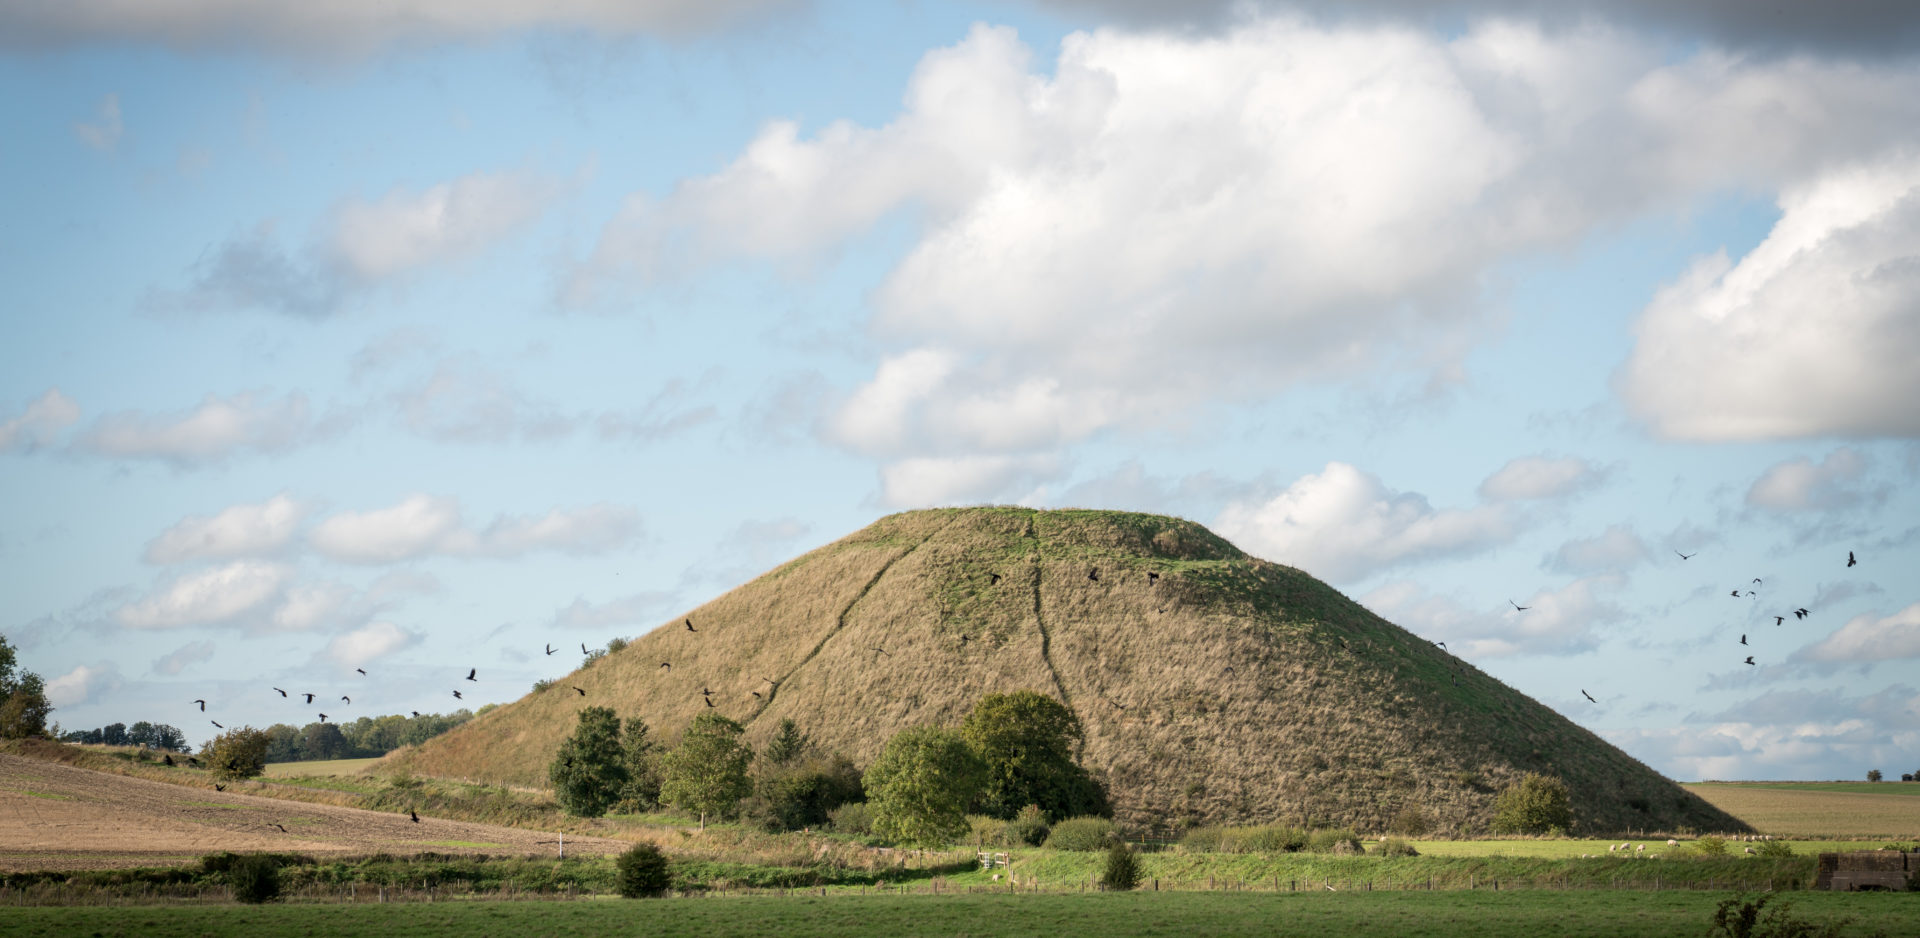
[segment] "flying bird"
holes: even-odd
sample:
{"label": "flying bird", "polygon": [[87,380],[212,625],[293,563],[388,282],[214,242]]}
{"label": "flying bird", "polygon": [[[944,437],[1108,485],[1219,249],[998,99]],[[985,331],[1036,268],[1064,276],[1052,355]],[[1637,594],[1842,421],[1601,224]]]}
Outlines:
{"label": "flying bird", "polygon": [[672,666],[670,662],[664,661],[660,663],[659,668],[670,670]]}
{"label": "flying bird", "polygon": [[1763,582],[1761,578],[1756,577],[1751,580],[1751,584],[1762,584]]}
{"label": "flying bird", "polygon": [[1857,563],[1853,552],[1849,550],[1848,557],[1846,566],[1850,568]]}
{"label": "flying bird", "polygon": [[174,766],[175,762],[170,755],[164,755],[163,758],[164,764],[170,767]]}
{"label": "flying bird", "polygon": [[1810,611],[1804,608],[1799,608],[1793,611],[1797,619],[1803,619],[1810,614]]}
{"label": "flying bird", "polygon": [[1774,616],[1776,623],[1777,627],[1783,624],[1784,620],[1784,616]]}
{"label": "flying bird", "polygon": [[454,690],[452,693],[457,699],[463,699],[462,693],[458,690]]}
{"label": "flying bird", "polygon": [[704,697],[703,699],[705,703],[708,708],[713,708],[716,706],[713,702],[710,697]]}
{"label": "flying bird", "polygon": [[271,689],[276,691],[284,698],[288,696],[287,692],[282,689],[275,687]]}
{"label": "flying bird", "polygon": [[356,672],[365,677],[367,673],[364,669],[359,668],[355,668]]}
{"label": "flying bird", "polygon": [[1097,582],[1099,578],[1097,567],[1089,569],[1087,577],[1089,581]]}
{"label": "flying bird", "polygon": [[1675,549],[1675,552],[1683,561],[1688,559],[1692,556],[1697,555],[1697,551],[1693,554],[1682,553]]}
{"label": "flying bird", "polygon": [[546,655],[551,656],[556,651],[550,643],[545,646],[545,651]]}
{"label": "flying bird", "polygon": [[757,691],[751,691],[751,695],[757,698],[761,698],[762,694]]}
{"label": "flying bird", "polygon": [[1583,695],[1591,702],[1598,702],[1589,693],[1582,689],[1581,691]]}
{"label": "flying bird", "polygon": [[1532,607],[1526,606],[1520,606],[1510,599],[1509,602],[1516,610],[1524,612]]}
{"label": "flying bird", "polygon": [[698,631],[692,624],[689,617],[683,621],[687,631],[692,632],[696,632]]}
{"label": "flying bird", "polygon": [[320,723],[324,723],[327,721],[328,717],[325,713],[318,714]]}
{"label": "flying bird", "polygon": [[343,695],[341,698],[341,700],[350,704],[351,702],[350,697]]}
{"label": "flying bird", "polygon": [[1742,634],[1740,638],[1739,643],[1743,645],[1747,645],[1748,643],[1746,634]]}
{"label": "flying bird", "polygon": [[409,813],[411,822],[418,824],[420,820],[418,815],[414,810],[410,809]]}
{"label": "flying bird", "polygon": [[206,701],[203,699],[197,699],[192,701],[199,705],[200,712],[205,712]]}
{"label": "flying bird", "polygon": [[418,718],[422,715],[417,711],[412,711],[412,715],[414,718]]}
{"label": "flying bird", "polygon": [[278,829],[283,833],[287,833],[287,829],[279,823],[274,823],[274,826]]}
{"label": "flying bird", "polygon": [[892,656],[884,648],[877,646],[873,646],[873,650],[874,650],[884,655]]}
{"label": "flying bird", "polygon": [[1147,574],[1147,578],[1150,586],[1157,586],[1157,582],[1159,578],[1159,574],[1150,570]]}
{"label": "flying bird", "polygon": [[999,573],[990,573],[990,586],[998,585],[1003,577]]}
{"label": "flying bird", "polygon": [[315,695],[311,693],[302,693],[305,698],[305,703],[310,704],[313,702]]}
{"label": "flying bird", "polygon": [[582,654],[590,654],[583,641],[581,644]]}
{"label": "flying bird", "polygon": [[217,728],[221,728],[224,729],[224,727],[216,721],[209,720],[211,724]]}
{"label": "flying bird", "polygon": [[1445,649],[1448,647],[1444,641],[1435,641],[1434,644],[1440,648]]}
{"label": "flying bird", "polygon": [[586,696],[586,691],[574,685],[573,689],[581,696]]}
{"label": "flying bird", "polygon": [[1744,663],[1751,666],[1755,664],[1753,656],[1748,656],[1744,659]]}
{"label": "flying bird", "polygon": [[226,787],[224,784],[216,783],[214,787],[215,787],[216,791],[224,791]]}
{"label": "flying bird", "polygon": [[469,674],[465,677],[468,681],[476,681],[477,668],[470,668]]}

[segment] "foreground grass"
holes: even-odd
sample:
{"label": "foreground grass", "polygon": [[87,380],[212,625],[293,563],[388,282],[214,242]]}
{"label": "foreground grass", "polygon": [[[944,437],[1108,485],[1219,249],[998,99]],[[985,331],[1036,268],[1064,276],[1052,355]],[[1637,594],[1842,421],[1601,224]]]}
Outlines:
{"label": "foreground grass", "polygon": [[[830,936],[1049,936],[1092,933],[1108,938],[1139,936],[1336,936],[1520,938],[1542,935],[1624,938],[1703,934],[1721,892],[1661,893],[1212,894],[869,896],[760,897],[643,901],[467,902],[242,906],[236,905],[9,909],[0,919],[0,936],[196,936],[205,934],[292,935],[321,938],[379,933],[385,938],[464,938],[484,934],[579,935],[826,938]],[[1796,915],[1817,924],[1850,919],[1843,936],[1908,935],[1920,926],[1920,895],[1807,893],[1788,896]]]}

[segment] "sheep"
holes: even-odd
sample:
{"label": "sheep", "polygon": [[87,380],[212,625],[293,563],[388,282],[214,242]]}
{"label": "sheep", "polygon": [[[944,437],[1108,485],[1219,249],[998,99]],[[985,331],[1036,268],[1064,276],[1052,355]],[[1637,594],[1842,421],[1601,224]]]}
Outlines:
{"label": "sheep", "polygon": [[1671,838],[1667,841],[1667,845],[1671,847],[1674,846],[1678,846],[1679,841],[1678,843],[1677,839],[1671,839]]}

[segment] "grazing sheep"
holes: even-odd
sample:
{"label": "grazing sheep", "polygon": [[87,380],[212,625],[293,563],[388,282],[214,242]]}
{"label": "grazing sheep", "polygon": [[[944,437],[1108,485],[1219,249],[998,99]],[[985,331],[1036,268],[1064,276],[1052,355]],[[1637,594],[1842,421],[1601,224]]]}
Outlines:
{"label": "grazing sheep", "polygon": [[1668,846],[1677,846],[1679,842],[1675,839],[1670,839],[1666,842]]}
{"label": "grazing sheep", "polygon": [[1755,855],[1756,851],[1752,847],[1743,848],[1745,854],[1750,855]]}

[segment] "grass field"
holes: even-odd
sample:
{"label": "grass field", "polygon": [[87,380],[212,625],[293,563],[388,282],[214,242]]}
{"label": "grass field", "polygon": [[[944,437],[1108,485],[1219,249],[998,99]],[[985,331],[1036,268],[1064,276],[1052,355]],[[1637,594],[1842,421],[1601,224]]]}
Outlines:
{"label": "grass field", "polygon": [[1727,783],[1693,783],[1685,787],[1719,808],[1748,822],[1757,830],[1780,835],[1824,837],[1881,837],[1891,839],[1920,839],[1920,783],[1787,782]]}
{"label": "grass field", "polygon": [[[1623,938],[1705,934],[1714,908],[1728,894],[1709,892],[1621,893],[1328,893],[1284,895],[1137,893],[1122,895],[793,896],[636,901],[371,903],[238,906],[103,907],[10,909],[0,920],[0,936],[197,936],[206,934],[293,935],[320,938],[378,933],[387,938],[462,938],[490,934],[667,936],[825,938],[829,936],[1050,936],[1093,933],[1108,938],[1143,936],[1371,936],[1417,938],[1470,934],[1478,938],[1530,938],[1541,935]],[[1818,894],[1791,895],[1794,915],[1817,924],[1852,919],[1843,936],[1912,935],[1920,925],[1920,894]]]}
{"label": "grass field", "polygon": [[291,778],[317,776],[358,775],[380,760],[376,758],[370,758],[273,763],[266,765],[264,775],[270,778]]}

